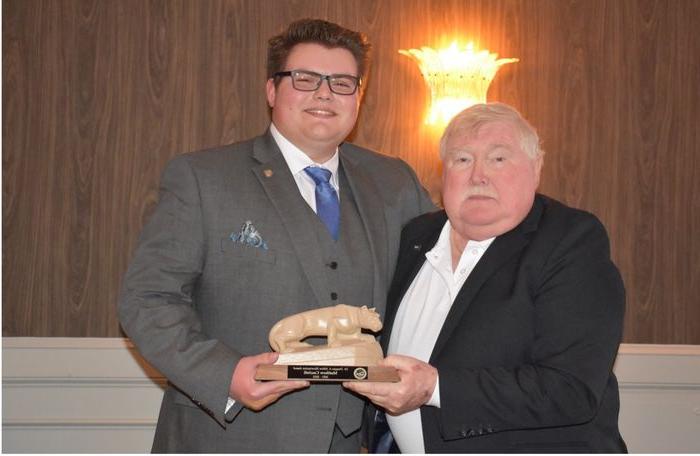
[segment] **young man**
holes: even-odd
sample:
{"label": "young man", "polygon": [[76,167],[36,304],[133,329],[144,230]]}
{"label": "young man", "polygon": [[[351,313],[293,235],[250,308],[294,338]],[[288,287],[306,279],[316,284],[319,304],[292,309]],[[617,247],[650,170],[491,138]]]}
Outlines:
{"label": "young man", "polygon": [[153,447],[154,452],[358,452],[363,401],[336,385],[310,385],[303,381],[256,382],[253,378],[258,365],[274,363],[278,355],[269,352],[268,332],[278,319],[306,310],[338,304],[375,306],[383,312],[388,285],[396,263],[400,230],[407,221],[433,207],[411,168],[403,162],[343,142],[356,122],[370,46],[363,35],[322,20],[300,20],[269,41],[267,95],[273,118],[267,133],[245,142],[174,158],[163,173],[159,206],[145,228],[125,279],[119,305],[121,325],[146,359],[167,377],[172,385],[165,392]]}

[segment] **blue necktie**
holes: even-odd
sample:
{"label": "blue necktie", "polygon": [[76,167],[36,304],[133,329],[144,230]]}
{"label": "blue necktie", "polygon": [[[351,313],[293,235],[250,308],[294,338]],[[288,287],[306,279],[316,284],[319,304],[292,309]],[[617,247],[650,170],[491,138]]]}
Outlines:
{"label": "blue necktie", "polygon": [[324,168],[310,166],[303,169],[314,181],[316,185],[315,192],[317,214],[326,226],[334,240],[338,240],[340,214],[339,209],[339,200],[336,192],[329,182],[332,172]]}
{"label": "blue necktie", "polygon": [[373,442],[370,442],[369,452],[379,454],[395,454],[400,452],[391,432],[386,419],[385,413],[378,410],[375,412],[374,427],[374,435]]}

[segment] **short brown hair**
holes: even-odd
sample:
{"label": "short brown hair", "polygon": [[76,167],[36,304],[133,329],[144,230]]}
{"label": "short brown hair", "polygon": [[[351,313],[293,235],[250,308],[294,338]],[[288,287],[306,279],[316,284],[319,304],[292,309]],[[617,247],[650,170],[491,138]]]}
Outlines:
{"label": "short brown hair", "polygon": [[369,61],[369,53],[371,46],[365,34],[350,30],[333,23],[318,19],[301,19],[290,24],[285,31],[269,39],[268,44],[267,77],[272,79],[275,73],[283,71],[288,57],[292,50],[297,44],[306,43],[315,43],[330,49],[337,48],[347,49],[354,57],[357,63],[359,79],[364,77]]}

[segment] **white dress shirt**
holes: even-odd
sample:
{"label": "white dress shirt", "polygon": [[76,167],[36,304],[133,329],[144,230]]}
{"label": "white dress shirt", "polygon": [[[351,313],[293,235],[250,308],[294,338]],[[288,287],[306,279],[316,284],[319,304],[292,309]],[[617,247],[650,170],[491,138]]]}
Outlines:
{"label": "white dress shirt", "polygon": [[[452,271],[452,259],[450,239],[451,226],[449,219],[444,225],[436,245],[425,254],[426,260],[401,301],[392,330],[387,353],[407,355],[428,362],[447,315],[459,291],[483,254],[495,238],[491,238],[483,241],[468,241],[463,251],[456,269]],[[402,453],[425,453],[420,408],[398,416],[391,416],[387,414],[386,418],[395,440]],[[426,405],[440,407],[439,382],[438,378],[433,395]]]}
{"label": "white dress shirt", "polygon": [[[328,169],[332,173],[329,182],[336,191],[339,199],[340,195],[338,172],[339,162],[339,156],[337,147],[333,156],[321,166],[317,163],[310,159],[308,155],[292,143],[280,133],[272,122],[270,128],[271,133],[281,152],[294,178],[299,191],[304,199],[314,212],[317,212],[316,205],[315,191],[316,185],[311,177],[303,170],[309,166],[315,166]],[[229,397],[226,405],[225,412],[227,412],[236,401]]]}
{"label": "white dress shirt", "polygon": [[331,171],[330,183],[340,197],[338,172],[339,162],[339,156],[337,147],[333,156],[327,161],[321,165],[311,160],[307,154],[293,144],[282,135],[272,123],[270,126],[271,133],[282,153],[302,196],[312,209],[316,212],[315,183],[311,177],[303,170],[309,166],[321,167]]}

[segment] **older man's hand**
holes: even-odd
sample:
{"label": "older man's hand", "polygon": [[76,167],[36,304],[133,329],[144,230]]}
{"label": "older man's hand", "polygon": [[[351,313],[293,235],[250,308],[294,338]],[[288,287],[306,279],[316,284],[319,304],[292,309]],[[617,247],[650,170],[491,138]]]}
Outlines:
{"label": "older man's hand", "polygon": [[396,367],[401,381],[394,383],[366,382],[344,382],[342,386],[366,397],[376,405],[383,408],[386,412],[392,415],[400,415],[418,408],[429,401],[435,388],[438,375],[437,369],[426,363],[411,357],[399,355],[390,355],[384,359],[380,365]]}

